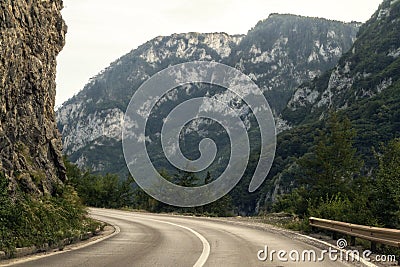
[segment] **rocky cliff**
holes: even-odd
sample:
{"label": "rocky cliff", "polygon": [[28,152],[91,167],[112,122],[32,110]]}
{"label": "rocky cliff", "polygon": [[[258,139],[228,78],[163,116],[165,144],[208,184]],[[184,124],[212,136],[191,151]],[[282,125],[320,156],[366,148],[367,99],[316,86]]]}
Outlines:
{"label": "rocky cliff", "polygon": [[[171,65],[198,60],[216,61],[235,67],[249,76],[264,92],[277,118],[296,88],[302,83],[310,80],[334,66],[342,54],[346,52],[352,45],[359,27],[358,23],[347,23],[290,15],[273,14],[259,23],[245,35],[228,35],[224,33],[196,33],[176,34],[169,36],[161,36],[153,39],[115,61],[105,70],[91,80],[80,93],[65,103],[57,112],[58,126],[63,136],[64,150],[71,160],[82,167],[87,167],[96,171],[116,173],[126,170],[121,147],[121,122],[130,98],[140,85],[157,72]],[[189,96],[174,94],[176,101],[170,105],[174,107],[179,100]],[[190,132],[199,132],[197,126]],[[286,126],[278,124],[281,130]],[[158,140],[156,136],[151,140]]]}
{"label": "rocky cliff", "polygon": [[364,163],[364,167],[369,176],[372,169],[377,169],[376,152],[382,144],[388,143],[392,139],[399,138],[400,130],[400,6],[400,0],[384,0],[378,9],[360,29],[356,40],[351,49],[341,57],[335,67],[310,82],[303,83],[295,92],[288,103],[287,107],[282,113],[282,120],[291,126],[292,128],[278,136],[278,146],[275,163],[278,169],[274,178],[264,188],[266,192],[266,199],[274,201],[279,194],[290,192],[295,185],[295,178],[300,176],[299,167],[296,160],[313,151],[315,135],[318,131],[325,129],[324,122],[330,111],[337,111],[349,119],[356,134],[354,144]]}
{"label": "rocky cliff", "polygon": [[61,152],[62,147],[61,138],[56,127],[54,111],[54,105],[56,90],[55,78],[56,74],[56,57],[64,45],[65,40],[66,26],[60,14],[63,4],[62,0],[1,0],[0,5],[0,162],[0,174],[6,177],[10,182],[10,188],[14,191],[18,188],[23,191],[39,195],[54,193],[55,186],[62,183],[66,178]]}
{"label": "rocky cliff", "polygon": [[338,63],[332,70],[317,78],[313,81],[302,85],[296,91],[289,102],[286,109],[283,113],[283,117],[293,125],[315,120],[325,114],[327,110],[332,109],[336,110],[341,109],[345,109],[364,99],[370,99],[396,84],[400,79],[399,67],[400,65],[400,37],[399,33],[400,23],[400,0],[385,0],[379,8],[365,24],[361,27],[357,37],[357,40],[349,51],[345,53]]}

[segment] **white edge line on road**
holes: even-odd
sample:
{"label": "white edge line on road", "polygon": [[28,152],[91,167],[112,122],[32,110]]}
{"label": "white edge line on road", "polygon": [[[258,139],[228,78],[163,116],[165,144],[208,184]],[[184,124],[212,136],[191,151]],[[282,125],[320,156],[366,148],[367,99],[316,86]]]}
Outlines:
{"label": "white edge line on road", "polygon": [[14,259],[16,260],[11,259],[11,262],[3,265],[0,261],[0,266],[11,266],[24,263],[38,260],[44,258],[69,252],[77,250],[96,244],[112,237],[120,233],[120,229],[117,225],[111,224],[111,226],[115,229],[113,233],[111,234],[95,240],[81,245],[79,245],[79,243],[69,245],[64,248],[64,250],[60,251],[51,252],[47,254],[42,254],[35,255],[35,254],[19,259]]}
{"label": "white edge line on road", "polygon": [[[310,236],[304,235],[299,233],[295,233],[295,234],[308,239],[311,240],[312,240],[330,247],[335,249],[338,250],[345,252],[347,250],[343,249],[340,249],[337,247],[327,242],[314,238]],[[355,260],[360,262],[366,266],[369,267],[380,267],[368,261],[357,255],[354,255]]]}
{"label": "white edge line on road", "polygon": [[166,224],[182,228],[189,231],[199,238],[203,245],[203,248],[202,253],[196,262],[193,266],[194,267],[203,267],[206,262],[209,256],[210,252],[210,245],[206,238],[196,231],[188,227],[177,224],[170,222],[159,220],[141,217],[142,219],[149,220]]}

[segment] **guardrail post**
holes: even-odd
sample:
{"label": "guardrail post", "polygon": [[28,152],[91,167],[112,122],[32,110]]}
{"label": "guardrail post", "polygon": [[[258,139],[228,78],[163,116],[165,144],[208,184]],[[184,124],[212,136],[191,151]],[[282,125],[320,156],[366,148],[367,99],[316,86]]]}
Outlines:
{"label": "guardrail post", "polygon": [[351,246],[355,246],[356,244],[356,237],[352,236],[351,237],[350,244]]}
{"label": "guardrail post", "polygon": [[376,251],[377,247],[377,243],[372,241],[371,242],[371,251]]}
{"label": "guardrail post", "polygon": [[338,238],[337,233],[336,232],[332,232],[332,239],[337,240]]}
{"label": "guardrail post", "polygon": [[311,232],[315,232],[314,233],[318,232],[318,228],[312,225],[313,223],[313,219],[311,216],[309,219],[309,225],[311,225]]}

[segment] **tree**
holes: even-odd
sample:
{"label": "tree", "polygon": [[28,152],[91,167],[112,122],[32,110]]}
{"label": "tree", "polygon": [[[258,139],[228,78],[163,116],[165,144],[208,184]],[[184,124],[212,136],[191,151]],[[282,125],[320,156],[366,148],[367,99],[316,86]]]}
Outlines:
{"label": "tree", "polygon": [[384,151],[383,155],[377,156],[379,161],[379,167],[376,173],[376,181],[373,193],[373,210],[380,223],[381,224],[387,227],[394,228],[400,228],[400,139],[395,139],[388,144]]}
{"label": "tree", "polygon": [[210,173],[208,170],[207,172],[204,184],[206,185],[212,182],[212,178]]}
{"label": "tree", "polygon": [[88,171],[82,171],[75,165],[70,162],[65,158],[64,160],[69,181],[70,184],[77,190],[78,194],[86,205],[95,207],[116,208],[120,208],[126,206],[130,206],[133,204],[135,191],[133,186],[134,182],[133,178],[129,176],[125,179],[120,179],[117,175],[109,174],[104,175],[96,174],[98,175],[93,174]]}
{"label": "tree", "polygon": [[[148,194],[141,188],[136,184],[135,187],[134,199],[133,204],[132,206],[137,209],[140,209],[152,212],[165,212],[173,210],[173,207],[157,200]],[[164,179],[170,182],[175,178],[171,176],[166,169],[162,169],[158,172]]]}
{"label": "tree", "polygon": [[297,176],[297,184],[298,188],[294,190],[290,194],[279,197],[278,201],[274,206],[274,210],[278,211],[282,210],[295,213],[301,216],[320,216],[327,219],[342,220],[354,223],[375,225],[376,221],[370,209],[370,204],[368,200],[370,193],[369,178],[360,175],[363,162],[360,157],[356,155],[356,150],[353,146],[353,140],[355,136],[355,132],[352,128],[348,118],[339,119],[338,114],[332,113],[325,124],[324,130],[321,130],[315,139],[315,147],[308,153],[298,160],[298,168],[295,168],[292,172],[295,177]]}
{"label": "tree", "polygon": [[198,185],[199,178],[193,173],[191,172],[183,171],[179,171],[177,175],[175,175],[175,184],[186,187],[194,187]]}
{"label": "tree", "polygon": [[319,132],[319,136],[317,137],[315,150],[311,153],[305,155],[299,161],[300,168],[302,172],[300,182],[307,190],[308,197],[313,199],[326,198],[331,198],[340,193],[344,197],[352,198],[352,186],[357,183],[363,163],[360,157],[356,156],[356,150],[353,146],[353,140],[355,136],[355,130],[352,129],[351,124],[348,118],[339,120],[337,113],[332,113],[326,124],[325,130]]}
{"label": "tree", "polygon": [[[219,216],[223,217],[232,215],[233,208],[232,199],[230,195],[228,194],[213,202],[204,206],[200,207],[200,213],[209,215],[214,216]],[[210,183],[214,180],[212,177],[210,172],[208,171],[205,178],[204,183],[205,185]]]}

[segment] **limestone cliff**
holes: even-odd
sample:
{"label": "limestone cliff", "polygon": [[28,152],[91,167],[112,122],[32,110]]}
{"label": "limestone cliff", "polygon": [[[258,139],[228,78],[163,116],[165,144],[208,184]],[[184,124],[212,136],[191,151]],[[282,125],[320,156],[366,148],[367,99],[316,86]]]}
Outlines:
{"label": "limestone cliff", "polygon": [[0,174],[9,179],[12,191],[18,188],[24,191],[38,195],[53,194],[57,184],[61,184],[66,178],[61,152],[62,144],[55,122],[54,105],[56,89],[55,79],[56,75],[56,57],[64,45],[65,41],[66,26],[60,12],[63,6],[62,0],[1,0],[0,5]]}
{"label": "limestone cliff", "polygon": [[359,30],[356,41],[348,52],[344,54],[333,69],[311,82],[305,83],[297,89],[288,104],[286,109],[283,113],[283,119],[289,122],[290,126],[309,122],[324,117],[329,109],[344,110],[354,105],[357,105],[359,101],[371,99],[393,86],[400,81],[400,74],[399,70],[400,62],[400,37],[399,33],[400,25],[400,0],[384,0],[378,9],[372,16]]}
{"label": "limestone cliff", "polygon": [[[298,16],[273,14],[259,23],[245,35],[229,35],[225,33],[187,33],[156,37],[115,61],[106,69],[90,80],[83,90],[64,104],[57,112],[58,126],[63,136],[64,151],[71,161],[82,167],[105,173],[118,173],[124,177],[127,171],[121,144],[121,122],[130,99],[136,90],[150,77],[168,66],[191,61],[215,61],[235,67],[250,77],[263,91],[277,118],[279,132],[288,126],[278,118],[282,109],[286,105],[294,90],[305,81],[309,81],[334,66],[343,53],[351,48],[359,28],[359,23],[345,23],[323,19]],[[185,92],[171,91],[171,105],[167,107],[174,106],[187,97],[201,97],[201,89]],[[207,132],[220,133],[216,130],[210,131],[209,125],[203,121],[201,125],[195,123],[188,128],[188,132],[195,135],[202,132],[199,128]],[[197,151],[199,144],[193,141],[187,146]],[[158,132],[149,137],[154,141],[159,139]],[[149,148],[156,155],[160,155],[158,148]],[[162,118],[166,111],[162,110],[156,117]],[[217,138],[223,142],[228,139]]]}

